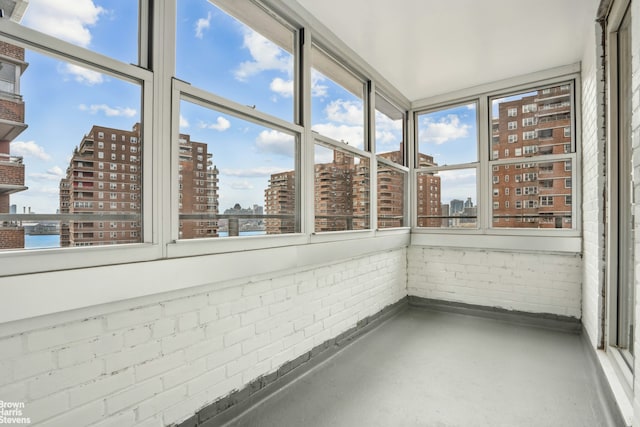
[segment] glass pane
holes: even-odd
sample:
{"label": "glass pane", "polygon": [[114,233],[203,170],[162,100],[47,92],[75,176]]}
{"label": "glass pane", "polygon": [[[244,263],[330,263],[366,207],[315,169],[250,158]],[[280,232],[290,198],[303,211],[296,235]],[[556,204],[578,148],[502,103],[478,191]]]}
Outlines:
{"label": "glass pane", "polygon": [[182,100],[180,108],[179,175],[179,201],[180,223],[179,238],[184,239],[292,233],[300,230],[296,218],[297,206],[295,161],[297,141],[293,135],[259,125],[210,109]]}
{"label": "glass pane", "polygon": [[177,5],[176,73],[177,77],[196,86],[234,101],[289,121],[294,120],[294,33],[250,2],[237,2],[236,7],[243,12],[237,15],[243,22],[229,15],[208,1],[180,0]]}
{"label": "glass pane", "polygon": [[405,182],[407,173],[382,163],[378,163],[377,179],[378,215],[378,227],[379,229],[405,226],[404,197]]}
{"label": "glass pane", "polygon": [[474,162],[478,161],[477,145],[477,110],[475,102],[463,105],[431,112],[418,114],[418,133],[419,153],[431,156],[439,166]]}
{"label": "glass pane", "polygon": [[[139,60],[138,37],[139,33],[139,1],[99,0],[49,1],[37,0],[30,0],[24,11],[20,6],[20,2],[3,2],[3,8],[6,16],[13,20],[31,28],[63,40],[114,58],[127,63],[138,64]],[[6,3],[13,3],[9,10],[5,9]]]}
{"label": "glass pane", "polygon": [[312,130],[337,141],[359,148],[364,150],[364,119],[365,115],[363,102],[364,84],[348,71],[339,65],[323,52],[314,46],[312,50],[312,108]]}
{"label": "glass pane", "polygon": [[[0,230],[0,246],[4,249],[61,246],[85,246],[142,242],[141,206],[142,190],[142,161],[141,86],[29,51],[24,52],[14,46],[15,60],[19,63],[24,60],[30,64],[28,68],[19,67],[21,93],[0,100],[0,213],[3,226]],[[107,214],[119,223],[116,236],[98,237],[97,219]],[[60,224],[57,213],[64,215],[67,221]],[[68,221],[75,216],[84,219]]]}
{"label": "glass pane", "polygon": [[402,165],[404,165],[404,130],[405,116],[403,112],[398,109],[383,97],[376,93],[375,133],[376,149],[376,153],[380,156]]}
{"label": "glass pane", "polygon": [[316,144],[315,151],[315,232],[330,231],[356,230],[369,229],[370,183],[370,170],[369,159],[335,149],[330,149]]}
{"label": "glass pane", "polygon": [[492,133],[491,160],[508,158],[523,157],[568,153],[573,151],[571,132],[572,121],[571,98],[572,93],[570,84],[561,85],[492,100]]}
{"label": "glass pane", "polygon": [[418,227],[447,228],[477,228],[477,211],[478,207],[476,203],[476,169],[463,169],[457,170],[417,173],[417,201]]}
{"label": "glass pane", "polygon": [[572,206],[571,161],[556,161],[554,162],[535,162],[507,165],[494,165],[492,169],[492,197],[493,227],[528,228],[572,228]]}

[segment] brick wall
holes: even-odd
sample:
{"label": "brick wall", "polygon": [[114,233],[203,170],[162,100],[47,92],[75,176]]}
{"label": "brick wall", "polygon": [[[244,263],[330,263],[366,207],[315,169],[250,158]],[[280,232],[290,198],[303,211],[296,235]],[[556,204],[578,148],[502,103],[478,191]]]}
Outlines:
{"label": "brick wall", "polygon": [[599,63],[602,53],[600,39],[600,31],[594,23],[593,31],[587,40],[582,66],[582,171],[583,257],[582,322],[592,344],[596,347],[601,337],[600,320],[602,316],[602,306],[601,290],[605,283],[604,276],[604,204],[606,159],[605,161],[605,144],[599,141],[603,136],[604,117],[601,108],[598,104],[602,99],[604,88],[602,80],[603,76]]}
{"label": "brick wall", "polygon": [[4,120],[12,121],[20,123],[24,123],[24,114],[25,106],[24,102],[20,100],[16,100],[0,99],[0,116]]}
{"label": "brick wall", "polygon": [[24,47],[22,48],[13,44],[8,43],[4,42],[0,42],[0,55],[5,56],[16,59],[20,61],[24,61],[25,55]]}
{"label": "brick wall", "polygon": [[199,409],[262,375],[276,371],[278,367],[356,325],[358,321],[378,312],[406,295],[406,249],[399,249],[338,263],[267,278],[255,278],[247,282],[201,287],[197,293],[152,304],[140,303],[130,309],[61,324],[52,322],[42,329],[28,329],[29,323],[17,324],[13,330],[24,329],[22,334],[0,338],[0,400],[25,402],[23,413],[34,425],[61,426],[82,425],[155,426],[166,425],[186,419]]}
{"label": "brick wall", "polygon": [[525,253],[451,248],[436,248],[413,246],[408,249],[408,294],[413,296],[537,313],[547,313],[580,318],[582,263],[579,255]]}
{"label": "brick wall", "polygon": [[24,248],[24,229],[21,227],[4,227],[0,226],[0,249],[9,249]]}
{"label": "brick wall", "polygon": [[0,161],[0,184],[19,185],[24,185],[25,179],[24,180],[25,169],[24,164],[4,162]]}

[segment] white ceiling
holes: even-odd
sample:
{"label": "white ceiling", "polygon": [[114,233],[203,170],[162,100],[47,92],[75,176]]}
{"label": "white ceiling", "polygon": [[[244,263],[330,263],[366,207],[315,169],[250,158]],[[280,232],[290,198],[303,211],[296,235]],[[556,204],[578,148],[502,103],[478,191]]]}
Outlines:
{"label": "white ceiling", "polygon": [[581,60],[587,37],[593,37],[598,0],[295,0],[374,68],[409,100],[413,101],[507,78],[574,63]]}

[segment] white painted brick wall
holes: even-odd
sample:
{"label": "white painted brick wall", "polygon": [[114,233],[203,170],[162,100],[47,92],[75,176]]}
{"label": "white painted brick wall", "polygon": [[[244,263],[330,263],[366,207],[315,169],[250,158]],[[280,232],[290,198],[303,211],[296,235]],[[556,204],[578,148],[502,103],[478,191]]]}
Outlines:
{"label": "white painted brick wall", "polygon": [[276,371],[280,366],[354,326],[360,320],[376,313],[406,296],[406,249],[399,249],[317,268],[294,272],[277,277],[253,278],[245,283],[199,287],[194,294],[146,304],[136,300],[136,307],[63,324],[54,324],[34,330],[18,326],[24,332],[15,336],[0,337],[0,400],[26,402],[24,414],[32,419],[33,425],[76,426],[93,424],[97,427],[140,425],[144,427],[158,427],[186,419],[199,409],[263,375]]}
{"label": "white painted brick wall", "polygon": [[413,296],[537,313],[547,313],[580,318],[581,296],[582,262],[578,255],[569,255],[507,252],[469,249],[421,247],[413,246],[408,249],[408,294]]}
{"label": "white painted brick wall", "polygon": [[601,300],[601,289],[605,282],[603,270],[604,249],[604,224],[605,152],[604,144],[599,143],[599,133],[604,122],[597,104],[602,97],[603,86],[601,82],[602,76],[599,72],[595,25],[594,30],[587,40],[582,66],[582,178],[583,250],[583,258],[582,323],[592,343],[596,348],[600,336]]}

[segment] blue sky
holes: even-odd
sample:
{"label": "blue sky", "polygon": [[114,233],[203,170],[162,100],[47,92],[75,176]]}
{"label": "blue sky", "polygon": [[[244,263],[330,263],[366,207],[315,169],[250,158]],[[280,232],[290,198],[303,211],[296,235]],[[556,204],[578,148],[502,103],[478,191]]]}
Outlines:
{"label": "blue sky", "polygon": [[[420,153],[431,155],[439,166],[477,162],[478,158],[477,108],[475,103],[453,107],[422,114],[418,117],[418,137]],[[475,169],[464,169],[441,172],[441,199],[443,203],[447,203],[452,199],[466,200],[469,196],[476,204],[477,196]]]}
{"label": "blue sky", "polygon": [[[17,205],[20,213],[25,206],[38,213],[54,213],[59,208],[58,185],[68,165],[72,151],[92,125],[129,129],[141,118],[140,86],[28,51],[25,60],[30,63],[21,80],[21,91],[26,107],[25,120],[29,127],[11,143],[12,154],[25,157],[27,191],[12,195],[11,203]],[[207,1],[182,0],[178,2],[176,77],[216,94],[288,121],[293,121],[293,59],[290,53],[221,11]],[[220,211],[239,203],[244,207],[264,203],[264,190],[272,173],[293,169],[295,144],[293,136],[183,101],[180,108],[180,132],[191,135],[192,140],[208,143],[213,162],[220,169]],[[24,25],[128,63],[137,63],[137,2],[110,0],[32,0],[22,21]],[[363,148],[363,101],[315,70],[312,74],[312,127],[321,134]],[[378,152],[397,150],[401,139],[401,121],[395,121],[377,113]],[[329,161],[328,156],[318,157],[317,162]]]}

